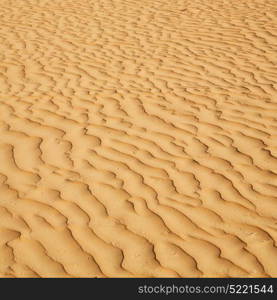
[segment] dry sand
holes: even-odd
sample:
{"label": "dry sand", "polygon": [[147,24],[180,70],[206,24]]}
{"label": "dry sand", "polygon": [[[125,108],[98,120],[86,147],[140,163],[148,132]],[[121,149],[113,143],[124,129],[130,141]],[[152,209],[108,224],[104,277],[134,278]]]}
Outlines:
{"label": "dry sand", "polygon": [[0,253],[0,276],[81,277],[211,277],[277,277],[277,59],[276,34],[277,16],[275,0],[71,0],[0,0]]}

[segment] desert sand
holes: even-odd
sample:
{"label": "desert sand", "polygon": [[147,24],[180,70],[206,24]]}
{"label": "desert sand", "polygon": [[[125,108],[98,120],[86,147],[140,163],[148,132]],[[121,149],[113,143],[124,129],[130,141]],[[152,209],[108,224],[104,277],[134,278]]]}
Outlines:
{"label": "desert sand", "polygon": [[276,0],[25,0],[0,0],[0,276],[5,277],[277,277],[277,14]]}

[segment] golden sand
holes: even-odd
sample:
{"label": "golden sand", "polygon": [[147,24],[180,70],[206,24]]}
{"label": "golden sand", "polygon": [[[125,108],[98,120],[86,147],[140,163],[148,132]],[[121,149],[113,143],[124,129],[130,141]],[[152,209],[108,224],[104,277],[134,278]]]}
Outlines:
{"label": "golden sand", "polygon": [[9,277],[215,277],[277,277],[277,16],[275,0],[29,0],[0,0],[0,276]]}

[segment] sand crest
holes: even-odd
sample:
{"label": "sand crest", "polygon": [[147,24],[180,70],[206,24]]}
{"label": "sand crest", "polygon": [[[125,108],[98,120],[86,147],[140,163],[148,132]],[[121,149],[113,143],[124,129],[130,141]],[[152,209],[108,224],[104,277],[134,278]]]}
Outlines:
{"label": "sand crest", "polygon": [[5,277],[271,277],[277,277],[277,41],[276,35],[277,17],[275,0],[178,0],[174,1],[160,0],[0,0],[0,276]]}

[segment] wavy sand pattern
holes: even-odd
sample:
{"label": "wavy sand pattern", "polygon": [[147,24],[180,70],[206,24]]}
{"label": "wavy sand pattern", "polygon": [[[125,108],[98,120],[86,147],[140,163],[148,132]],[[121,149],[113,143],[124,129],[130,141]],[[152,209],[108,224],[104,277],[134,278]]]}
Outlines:
{"label": "wavy sand pattern", "polygon": [[275,0],[175,0],[23,0],[0,0],[0,231],[0,275],[6,277],[68,277],[165,277],[234,277],[277,277],[277,44],[277,13]]}

